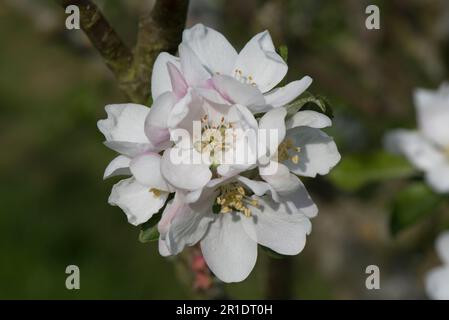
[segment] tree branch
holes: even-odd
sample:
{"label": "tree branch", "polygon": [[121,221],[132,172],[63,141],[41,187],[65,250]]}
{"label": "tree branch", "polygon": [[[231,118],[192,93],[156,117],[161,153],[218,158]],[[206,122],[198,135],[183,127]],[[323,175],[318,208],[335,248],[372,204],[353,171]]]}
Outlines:
{"label": "tree branch", "polygon": [[103,58],[107,66],[114,74],[121,89],[132,102],[147,104],[150,94],[150,83],[153,64],[158,54],[163,51],[175,54],[179,43],[181,42],[182,32],[185,26],[188,6],[188,0],[158,0],[151,12],[144,14],[140,17],[138,39],[134,54],[123,42],[96,5],[90,0],[55,0],[65,8],[70,5],[77,5],[80,11],[80,26]]}

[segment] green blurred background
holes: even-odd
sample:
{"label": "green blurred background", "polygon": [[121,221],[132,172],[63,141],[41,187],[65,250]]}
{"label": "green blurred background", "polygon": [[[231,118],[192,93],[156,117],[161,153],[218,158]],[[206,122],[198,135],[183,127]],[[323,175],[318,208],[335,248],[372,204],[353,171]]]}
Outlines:
{"label": "green blurred background", "polygon": [[[96,121],[105,117],[104,104],[125,102],[110,73],[81,31],[69,31],[64,28],[65,14],[52,0],[1,0],[0,5],[0,139],[1,146],[0,169],[0,298],[47,299],[147,299],[192,298],[191,291],[177,280],[174,263],[159,256],[156,244],[141,244],[138,240],[139,229],[129,225],[120,209],[108,205],[107,200],[111,187],[117,180],[102,181],[103,170],[115,154],[102,145],[103,137],[96,128]],[[382,148],[382,134],[390,128],[415,126],[411,91],[418,86],[435,87],[447,77],[449,65],[449,2],[442,0],[337,1],[325,0],[226,0],[192,0],[188,17],[188,26],[200,22],[220,30],[238,49],[257,32],[268,29],[277,45],[286,44],[289,49],[289,80],[308,74],[315,79],[310,92],[326,96],[332,105],[335,117],[331,134],[335,136],[343,158],[363,153],[368,167],[356,167],[363,172],[369,171],[370,156]],[[331,299],[424,298],[423,274],[438,262],[433,249],[434,236],[449,221],[447,205],[394,237],[389,230],[391,196],[410,181],[391,179],[358,187],[357,177],[341,169],[332,177],[305,181],[320,209],[320,214],[313,221],[313,231],[303,252],[293,259],[294,298],[303,299]],[[96,1],[126,42],[132,45],[135,39],[138,12],[152,1],[118,1]],[[235,298],[262,298],[266,296],[267,256],[261,251],[257,266],[245,282],[224,286],[229,295]],[[79,265],[81,272],[81,290],[68,291],[65,287],[65,267],[71,264]],[[371,264],[379,265],[381,272],[381,290],[368,291],[365,287],[365,267]],[[365,27],[365,7],[373,2],[381,9],[381,29],[368,31]],[[372,180],[380,180],[376,171]]]}

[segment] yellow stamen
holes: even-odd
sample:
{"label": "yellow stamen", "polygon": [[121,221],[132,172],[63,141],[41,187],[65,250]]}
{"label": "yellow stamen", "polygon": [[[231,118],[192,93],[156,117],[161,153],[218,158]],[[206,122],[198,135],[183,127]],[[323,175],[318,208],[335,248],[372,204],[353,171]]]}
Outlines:
{"label": "yellow stamen", "polygon": [[258,207],[258,201],[249,197],[246,193],[246,190],[240,184],[236,183],[233,183],[220,187],[220,196],[217,196],[216,203],[221,206],[220,213],[228,213],[234,211],[238,211],[242,213],[247,217],[251,217],[251,210],[248,206]]}
{"label": "yellow stamen", "polygon": [[152,193],[153,193],[155,197],[160,197],[161,194],[161,190],[155,188],[152,188],[148,191]]}

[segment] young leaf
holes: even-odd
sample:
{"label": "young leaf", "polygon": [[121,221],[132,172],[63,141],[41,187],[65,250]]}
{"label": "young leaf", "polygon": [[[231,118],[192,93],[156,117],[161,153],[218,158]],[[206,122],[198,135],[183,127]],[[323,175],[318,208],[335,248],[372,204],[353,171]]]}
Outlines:
{"label": "young leaf", "polygon": [[414,224],[421,219],[437,210],[443,198],[439,195],[434,193],[427,185],[422,182],[415,182],[396,194],[392,204],[392,212],[390,218],[390,229],[392,234],[395,235],[405,228]]}
{"label": "young leaf", "polygon": [[158,240],[159,236],[159,231],[158,233],[157,225],[160,219],[162,214],[160,213],[156,213],[158,214],[153,215],[153,217],[146,222],[141,225],[141,230],[139,234],[139,241],[143,243],[154,241]]}
{"label": "young leaf", "polygon": [[368,184],[396,178],[404,178],[413,175],[416,171],[405,159],[399,156],[390,154],[383,151],[379,151],[375,153],[360,155],[348,155],[343,157],[339,165],[331,171],[329,178],[337,187],[350,192],[355,191]]}
{"label": "young leaf", "polygon": [[319,110],[319,111],[331,117],[332,119],[332,114],[331,109],[327,101],[324,97],[316,96],[313,95],[308,92],[305,92],[302,97],[294,101],[286,106],[287,112],[287,118],[292,116],[298,112],[299,110],[304,109],[313,110],[316,106]]}

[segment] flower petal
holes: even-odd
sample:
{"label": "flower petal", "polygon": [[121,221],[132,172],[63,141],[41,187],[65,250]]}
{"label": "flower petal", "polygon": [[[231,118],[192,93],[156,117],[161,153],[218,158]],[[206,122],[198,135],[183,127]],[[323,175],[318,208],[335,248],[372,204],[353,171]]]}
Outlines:
{"label": "flower petal", "polygon": [[418,121],[420,129],[427,138],[433,142],[444,148],[449,145],[449,132],[448,128],[449,118],[449,84],[444,84],[436,91],[420,89],[416,90],[414,95]]}
{"label": "flower petal", "polygon": [[268,165],[259,167],[259,171],[261,178],[270,184],[276,192],[282,195],[290,193],[301,187],[301,183],[298,177],[291,173],[289,169],[283,164],[275,161],[271,161]]}
{"label": "flower petal", "polygon": [[271,105],[276,108],[277,107],[284,106],[288,104],[294,100],[303,93],[304,93],[306,89],[310,86],[313,80],[308,76],[304,76],[301,80],[297,80],[289,83],[285,86],[280,88],[275,89],[269,93],[265,94],[265,99],[267,104]]}
{"label": "flower petal", "polygon": [[145,133],[149,141],[155,146],[164,146],[170,139],[170,135],[168,127],[168,119],[170,115],[172,109],[176,102],[176,98],[174,94],[170,92],[165,93],[160,95],[154,102],[145,120],[144,129],[145,129]]}
{"label": "flower petal", "polygon": [[419,169],[423,170],[427,170],[431,169],[445,161],[444,155],[436,149],[434,145],[426,138],[417,131],[398,129],[390,132],[386,135],[384,141],[386,149],[391,152],[405,155],[410,162]]}
{"label": "flower petal", "polygon": [[432,168],[427,171],[425,177],[428,184],[433,188],[435,192],[440,193],[449,193],[449,162],[443,162],[442,164],[436,165]]}
{"label": "flower petal", "polygon": [[209,165],[198,161],[198,153],[192,149],[187,150],[178,148],[172,148],[166,150],[163,155],[161,165],[161,170],[164,177],[170,184],[177,188],[185,190],[196,190],[202,188],[208,183],[212,176]]}
{"label": "flower petal", "polygon": [[179,52],[181,63],[181,68],[182,72],[187,82],[191,86],[199,86],[204,85],[207,80],[212,76],[204,67],[201,63],[197,56],[187,43],[181,43],[179,46]]}
{"label": "flower petal", "polygon": [[169,75],[171,83],[172,90],[175,96],[178,100],[185,96],[187,93],[188,89],[188,85],[186,81],[180,71],[178,67],[173,64],[169,62],[167,65]]}
{"label": "flower petal", "polygon": [[296,154],[300,157],[298,163],[295,163],[290,159],[283,162],[290,170],[296,174],[310,177],[314,177],[318,174],[325,175],[340,161],[341,157],[338,151],[334,140],[322,131],[318,129],[307,127],[299,127],[287,130],[287,139],[291,139],[296,147],[300,147],[300,151]]}
{"label": "flower petal", "polygon": [[270,35],[267,30],[254,36],[245,46],[239,54],[236,62],[235,69],[242,72],[241,76],[248,80],[251,77],[261,92],[265,93],[273,88],[283,79],[286,74],[288,69],[287,65],[279,55],[277,54]]}
{"label": "flower petal", "polygon": [[285,203],[277,203],[271,200],[267,197],[255,197],[258,201],[258,207],[251,209],[252,216],[249,218],[242,218],[243,225],[248,234],[252,237],[254,241],[279,253],[285,255],[296,255],[302,251],[306,242],[306,235],[310,233],[311,229],[311,224],[309,219],[304,215],[296,213],[292,213]]}
{"label": "flower petal", "polygon": [[173,91],[172,85],[168,71],[167,63],[171,63],[180,69],[180,60],[176,57],[169,54],[165,52],[161,52],[158,56],[154,64],[151,79],[151,88],[152,98],[154,102],[160,94],[169,91]]}
{"label": "flower petal", "polygon": [[[286,129],[284,120],[287,113],[285,108],[277,108],[268,112],[260,119],[259,124],[259,156],[267,155],[269,157],[273,156],[277,151],[279,144],[285,139]],[[264,151],[267,150],[268,154]]]}
{"label": "flower petal", "polygon": [[427,274],[425,279],[427,295],[432,299],[437,300],[449,300],[449,266],[442,266],[432,270]]}
{"label": "flower petal", "polygon": [[104,174],[103,179],[107,179],[107,178],[119,175],[131,175],[131,173],[129,169],[129,164],[131,160],[129,157],[124,156],[120,155],[113,159],[106,168]]}
{"label": "flower petal", "polygon": [[245,106],[254,113],[258,113],[263,111],[268,107],[265,102],[263,95],[256,87],[240,82],[230,76],[224,75],[214,75],[212,79],[212,84],[215,89],[228,101],[233,104],[239,104]]}
{"label": "flower petal", "polygon": [[303,110],[305,111],[300,111],[295,114],[287,121],[286,125],[287,129],[296,128],[294,127],[305,126],[320,129],[332,126],[332,122],[330,118],[323,114],[315,111],[309,110]]}
{"label": "flower petal", "polygon": [[108,202],[112,205],[119,206],[124,212],[128,218],[128,222],[136,226],[147,221],[163,206],[169,193],[163,192],[159,195],[155,195],[152,191],[151,193],[148,188],[140,184],[133,178],[130,178],[122,180],[113,186]]}
{"label": "flower petal", "polygon": [[207,264],[213,273],[221,280],[228,283],[233,282],[238,282],[246,279],[254,267],[257,259],[257,243],[251,239],[245,231],[240,220],[245,218],[233,213],[219,214],[216,220],[210,224],[209,229],[204,238],[200,242],[203,255]]}
{"label": "flower petal", "polygon": [[237,52],[223,35],[215,30],[201,24],[197,24],[191,28],[184,30],[182,40],[189,45],[198,57],[202,64],[212,73],[231,74],[237,57]]}
{"label": "flower petal", "polygon": [[166,241],[160,238],[158,241],[158,246],[159,252],[161,256],[166,257],[170,256],[171,254],[166,243]]}
{"label": "flower petal", "polygon": [[130,169],[132,173],[138,182],[148,188],[153,188],[157,189],[161,191],[173,191],[171,187],[167,182],[162,176],[160,167],[161,163],[161,158],[160,154],[148,152],[133,158],[130,164]]}

